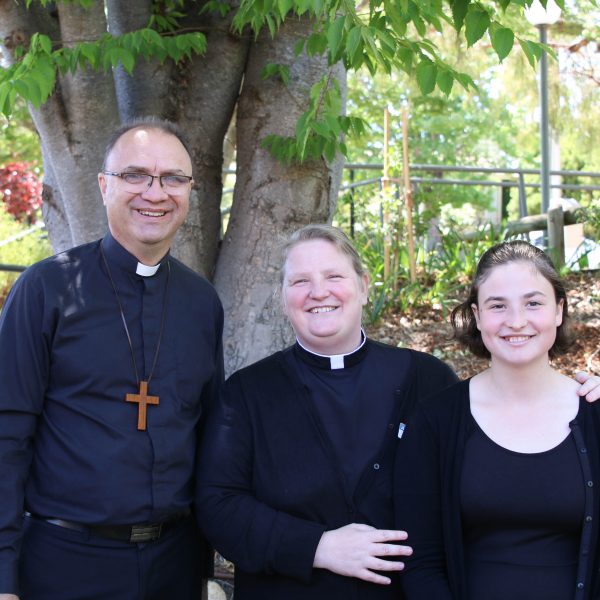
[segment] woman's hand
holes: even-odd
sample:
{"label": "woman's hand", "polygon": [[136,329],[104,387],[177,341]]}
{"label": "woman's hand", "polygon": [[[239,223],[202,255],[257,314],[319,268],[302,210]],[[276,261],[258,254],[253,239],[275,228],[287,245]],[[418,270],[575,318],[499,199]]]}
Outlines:
{"label": "woman's hand", "polygon": [[590,375],[584,372],[578,372],[575,377],[578,382],[582,384],[578,390],[578,394],[583,397],[589,402],[593,402],[600,399],[600,376]]}
{"label": "woman's hand", "polygon": [[404,563],[396,560],[385,560],[379,557],[389,558],[399,556],[408,556],[412,554],[412,548],[392,542],[407,540],[407,533],[403,531],[391,530],[380,530],[364,524],[350,524],[335,530],[327,531],[322,535],[315,554],[314,567],[326,569],[338,574],[384,585],[391,583],[391,579],[372,571],[401,571],[404,567]]}

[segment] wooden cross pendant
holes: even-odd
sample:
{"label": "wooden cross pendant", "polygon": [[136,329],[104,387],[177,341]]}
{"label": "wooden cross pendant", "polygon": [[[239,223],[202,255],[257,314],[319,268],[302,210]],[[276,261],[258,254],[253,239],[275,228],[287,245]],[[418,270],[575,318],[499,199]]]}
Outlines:
{"label": "wooden cross pendant", "polygon": [[131,402],[138,403],[138,420],[137,429],[141,431],[145,431],[147,427],[147,404],[158,405],[159,403],[159,396],[151,396],[147,395],[148,391],[148,381],[140,381],[140,387],[139,394],[126,394],[126,402]]}

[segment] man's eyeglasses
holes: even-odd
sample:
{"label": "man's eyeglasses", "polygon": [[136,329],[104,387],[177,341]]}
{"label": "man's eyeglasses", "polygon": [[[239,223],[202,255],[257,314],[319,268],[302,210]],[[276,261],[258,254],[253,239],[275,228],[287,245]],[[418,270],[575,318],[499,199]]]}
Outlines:
{"label": "man's eyeglasses", "polygon": [[187,186],[193,182],[193,178],[189,176],[172,174],[156,176],[150,174],[138,172],[119,172],[101,171],[106,175],[118,177],[122,180],[124,189],[133,193],[138,193],[146,191],[152,186],[154,179],[158,179],[162,189],[169,193],[175,194],[184,192]]}

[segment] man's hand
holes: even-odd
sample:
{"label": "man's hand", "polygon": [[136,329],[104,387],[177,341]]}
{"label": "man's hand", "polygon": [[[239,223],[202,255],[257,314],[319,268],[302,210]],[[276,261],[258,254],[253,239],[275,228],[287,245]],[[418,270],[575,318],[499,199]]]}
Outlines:
{"label": "man's hand", "polygon": [[0,600],[19,600],[19,597],[13,594],[0,594]]}
{"label": "man's hand", "polygon": [[322,535],[315,554],[314,567],[326,569],[341,575],[357,578],[374,583],[383,585],[391,583],[391,579],[372,571],[401,571],[404,567],[404,563],[396,560],[385,560],[380,557],[410,556],[413,550],[408,546],[392,543],[408,539],[405,531],[387,530],[379,530],[364,524],[350,524],[335,530],[327,531]]}
{"label": "man's hand", "polygon": [[578,382],[582,384],[578,390],[578,394],[583,397],[589,402],[593,402],[600,399],[600,376],[590,375],[584,372],[578,372],[575,377]]}

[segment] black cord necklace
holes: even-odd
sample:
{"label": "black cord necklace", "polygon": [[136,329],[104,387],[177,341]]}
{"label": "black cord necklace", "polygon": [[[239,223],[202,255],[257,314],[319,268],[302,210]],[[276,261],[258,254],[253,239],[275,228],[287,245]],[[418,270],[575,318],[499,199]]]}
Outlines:
{"label": "black cord necklace", "polygon": [[165,294],[158,340],[150,372],[148,376],[147,380],[140,380],[132,342],[129,330],[127,325],[121,300],[102,246],[100,244],[100,252],[110,280],[119,308],[120,313],[130,350],[135,374],[136,381],[139,387],[139,393],[135,394],[127,393],[125,399],[128,402],[133,402],[138,404],[138,416],[137,429],[143,431],[147,429],[147,405],[158,405],[160,400],[159,396],[154,396],[148,395],[148,386],[152,378],[156,366],[165,324],[169,284],[170,280],[170,263],[167,258],[167,278],[165,286]]}

